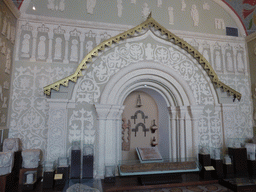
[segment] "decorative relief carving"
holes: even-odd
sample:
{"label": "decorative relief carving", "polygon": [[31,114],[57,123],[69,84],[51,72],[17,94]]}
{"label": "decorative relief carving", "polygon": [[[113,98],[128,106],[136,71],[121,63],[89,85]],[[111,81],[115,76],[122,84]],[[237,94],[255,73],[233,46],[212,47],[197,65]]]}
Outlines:
{"label": "decorative relief carving", "polygon": [[9,48],[7,48],[6,60],[5,67],[5,73],[10,74],[11,64],[11,49]]}
{"label": "decorative relief carving", "polygon": [[122,150],[125,151],[130,151],[130,147],[131,133],[131,124],[129,119],[126,123],[126,119],[124,117],[122,120]]}
{"label": "decorative relief carving", "polygon": [[83,144],[93,144],[95,139],[94,118],[92,112],[93,111],[88,111],[82,108],[83,109],[78,110],[74,110],[69,120],[69,126],[71,126],[71,129],[69,129],[69,141],[70,143],[75,140],[80,140],[81,142],[81,146],[83,146]]}
{"label": "decorative relief carving", "polygon": [[193,21],[193,25],[195,26],[199,26],[199,13],[195,4],[193,4],[191,10],[191,16]]}
{"label": "decorative relief carving", "polygon": [[4,55],[6,55],[7,50],[6,43],[4,40],[2,43],[1,53]]}
{"label": "decorative relief carving", "polygon": [[3,88],[8,90],[10,86],[10,83],[7,81],[5,81],[3,87]]}
{"label": "decorative relief carving", "polygon": [[1,30],[2,35],[6,36],[7,34],[7,20],[6,11],[5,14],[3,17],[2,32]]}

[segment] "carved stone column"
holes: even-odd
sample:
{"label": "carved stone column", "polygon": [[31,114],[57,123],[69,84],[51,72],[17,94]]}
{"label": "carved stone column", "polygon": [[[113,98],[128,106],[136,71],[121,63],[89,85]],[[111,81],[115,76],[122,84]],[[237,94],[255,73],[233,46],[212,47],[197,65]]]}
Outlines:
{"label": "carved stone column", "polygon": [[58,157],[67,155],[66,143],[67,131],[67,106],[68,100],[56,100],[50,99],[48,100],[49,104],[49,108],[48,129],[48,135],[47,156],[47,160],[57,160]]}
{"label": "carved stone column", "polygon": [[189,112],[191,117],[192,123],[192,135],[193,151],[193,157],[197,157],[198,153],[198,121],[200,117],[201,113],[202,114],[204,107],[205,106],[196,105],[194,106],[189,106]]}
{"label": "carved stone column", "polygon": [[96,168],[97,166],[97,173],[96,177],[99,178],[103,178],[104,176],[105,169],[105,165],[117,165],[117,161],[120,160],[118,156],[121,156],[118,154],[121,149],[121,133],[120,135],[121,127],[121,115],[123,111],[124,107],[124,106],[111,105],[107,104],[95,104],[95,106],[98,116],[99,127],[97,129],[98,144],[96,147],[97,152],[96,156],[97,162]]}
{"label": "carved stone column", "polygon": [[171,158],[174,160],[178,158],[177,147],[177,138],[176,140],[177,132],[177,107],[175,106],[171,106],[173,107],[169,107],[169,111],[171,123],[170,137],[169,137],[171,140],[171,145],[170,150]]}

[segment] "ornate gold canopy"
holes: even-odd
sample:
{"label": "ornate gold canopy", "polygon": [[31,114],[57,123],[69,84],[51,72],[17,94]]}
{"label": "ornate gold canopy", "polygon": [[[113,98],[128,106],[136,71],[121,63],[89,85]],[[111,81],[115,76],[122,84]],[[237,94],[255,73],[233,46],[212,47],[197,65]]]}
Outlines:
{"label": "ornate gold canopy", "polygon": [[194,57],[203,68],[211,79],[212,83],[223,89],[223,90],[239,100],[241,99],[241,94],[225,84],[219,80],[217,75],[207,60],[203,56],[199,51],[185,41],[173,34],[162,26],[152,18],[150,14],[146,21],[135,27],[118,35],[107,40],[101,43],[97,46],[89,53],[85,57],[78,66],[74,74],[71,75],[52,84],[48,85],[44,87],[44,93],[49,96],[51,93],[51,88],[59,92],[59,85],[68,86],[69,81],[76,82],[78,77],[82,76],[82,70],[87,68],[86,63],[92,62],[92,58],[98,56],[98,51],[104,51],[105,47],[109,47],[113,44],[133,36],[136,32],[140,33],[143,29],[147,29],[152,26],[155,30],[159,30],[159,31],[168,38],[165,40],[172,42],[180,47],[185,50]]}

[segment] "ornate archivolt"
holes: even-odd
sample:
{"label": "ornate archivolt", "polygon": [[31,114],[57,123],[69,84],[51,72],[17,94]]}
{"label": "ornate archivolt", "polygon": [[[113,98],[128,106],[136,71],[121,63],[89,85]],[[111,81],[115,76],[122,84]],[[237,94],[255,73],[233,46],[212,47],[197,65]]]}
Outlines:
{"label": "ornate archivolt", "polygon": [[173,34],[162,26],[152,18],[150,14],[146,21],[135,27],[118,35],[107,40],[103,42],[97,46],[88,54],[85,57],[78,66],[74,74],[67,77],[45,87],[44,88],[44,93],[49,96],[51,93],[51,89],[59,91],[60,84],[67,87],[69,83],[69,81],[76,82],[78,77],[82,76],[82,70],[87,69],[87,63],[92,62],[92,57],[97,57],[100,51],[104,51],[105,47],[110,47],[114,44],[118,43],[123,40],[129,38],[135,37],[137,32],[139,33],[150,28],[151,27],[155,30],[161,32],[161,33],[165,40],[173,43],[179,46],[193,56],[203,68],[206,72],[210,78],[213,84],[214,84],[218,87],[223,89],[223,91],[228,92],[230,95],[239,100],[241,99],[241,94],[225,84],[219,80],[217,75],[207,60],[203,56],[199,51],[185,41]]}

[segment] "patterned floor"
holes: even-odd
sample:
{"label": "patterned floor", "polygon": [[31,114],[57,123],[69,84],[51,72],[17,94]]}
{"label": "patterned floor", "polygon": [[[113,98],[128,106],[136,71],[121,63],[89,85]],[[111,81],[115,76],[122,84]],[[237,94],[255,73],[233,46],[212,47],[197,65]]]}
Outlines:
{"label": "patterned floor", "polygon": [[230,190],[218,184],[210,184],[208,185],[192,186],[182,187],[178,187],[162,189],[153,189],[149,190],[131,191],[123,191],[126,192],[209,192],[232,192],[232,190]]}

